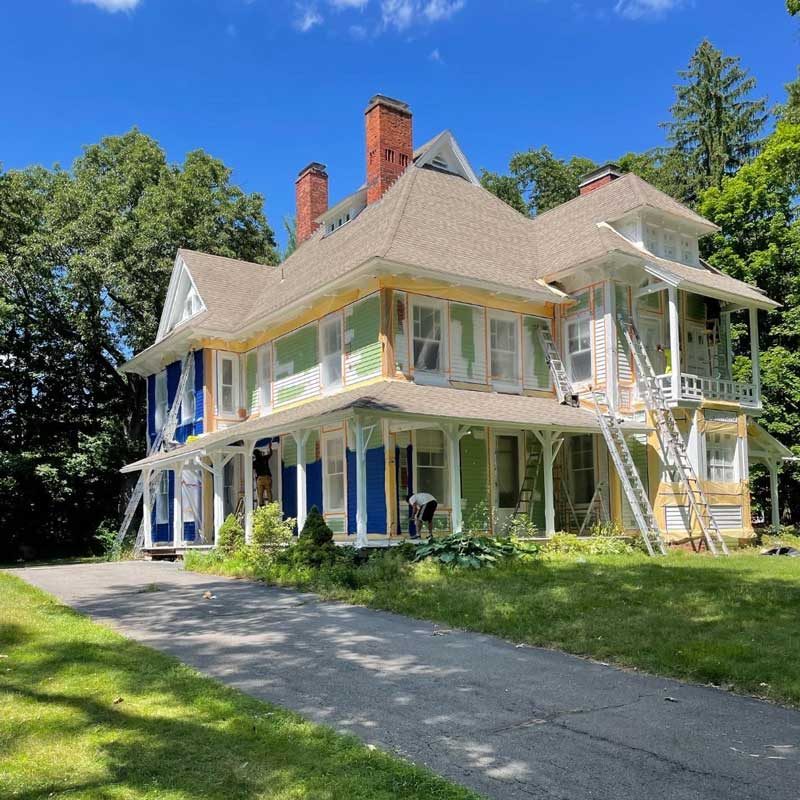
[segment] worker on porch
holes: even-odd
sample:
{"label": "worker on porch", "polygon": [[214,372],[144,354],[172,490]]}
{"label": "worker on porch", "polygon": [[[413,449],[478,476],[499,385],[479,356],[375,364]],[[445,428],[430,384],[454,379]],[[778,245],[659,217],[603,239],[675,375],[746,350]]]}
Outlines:
{"label": "worker on porch", "polygon": [[660,354],[664,364],[663,374],[671,374],[672,370],[672,362],[671,349],[660,344],[658,344],[656,350]]}
{"label": "worker on porch", "polygon": [[422,492],[418,492],[413,495],[406,495],[406,499],[411,507],[416,530],[416,537],[411,538],[418,538],[424,522],[428,527],[429,537],[433,537],[433,521],[438,502],[434,496],[428,493]]}
{"label": "worker on porch", "polygon": [[273,453],[272,444],[270,441],[266,454],[261,449],[255,449],[253,456],[253,467],[256,477],[256,485],[258,505],[261,506],[267,503],[273,502],[273,495],[272,490],[273,480],[269,461]]}

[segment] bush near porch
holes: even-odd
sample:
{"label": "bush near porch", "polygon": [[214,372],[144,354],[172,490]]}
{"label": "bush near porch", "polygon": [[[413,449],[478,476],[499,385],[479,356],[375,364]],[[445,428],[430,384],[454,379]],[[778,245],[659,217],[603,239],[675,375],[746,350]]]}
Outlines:
{"label": "bush near porch", "polygon": [[503,560],[492,569],[456,569],[427,561],[410,564],[405,548],[369,551],[369,556],[342,547],[336,561],[317,567],[266,558],[257,564],[240,555],[225,559],[218,554],[187,554],[186,569],[255,579],[316,592],[326,599],[337,599],[499,636],[515,642],[554,648],[644,671],[715,685],[800,707],[800,638],[796,634],[800,616],[800,559],[760,556],[757,549],[741,551],[726,559],[677,551],[656,559],[631,551],[619,555],[566,552],[545,551],[533,556]]}

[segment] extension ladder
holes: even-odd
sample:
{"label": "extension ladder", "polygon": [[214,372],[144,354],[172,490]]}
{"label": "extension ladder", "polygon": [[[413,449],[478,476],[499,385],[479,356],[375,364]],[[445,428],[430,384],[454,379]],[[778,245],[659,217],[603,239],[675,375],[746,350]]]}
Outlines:
{"label": "extension ladder", "polygon": [[[619,315],[618,322],[632,353],[636,367],[637,386],[647,408],[653,417],[665,464],[673,479],[684,486],[689,504],[690,513],[688,523],[689,536],[692,541],[692,516],[696,520],[709,551],[717,556],[719,548],[726,556],[729,551],[703,491],[698,477],[689,459],[683,438],[657,379],[645,347],[632,320],[624,315]],[[673,369],[679,369],[680,364],[673,364]]]}
{"label": "extension ladder", "polygon": [[536,484],[542,460],[542,451],[539,447],[530,451],[526,463],[525,471],[523,480],[514,512],[512,518],[516,517],[522,513],[523,506],[525,506],[528,519],[532,519],[533,513],[533,503]]}
{"label": "extension ladder", "polygon": [[628,503],[648,552],[651,556],[658,552],[666,555],[666,548],[660,533],[647,492],[642,482],[624,435],[613,409],[604,394],[592,391],[597,418]]}
{"label": "extension ladder", "polygon": [[579,403],[579,396],[574,392],[558,350],[548,327],[539,327],[538,332],[548,366],[552,376],[558,399],[561,404],[577,407]]}
{"label": "extension ladder", "polygon": [[[152,455],[161,450],[168,450],[173,444],[173,439],[177,426],[178,414],[185,387],[190,375],[193,356],[193,351],[189,351],[183,360],[181,373],[173,401],[164,424],[157,433],[147,451],[148,456]],[[144,493],[144,483],[143,472],[139,477],[127,505],[116,539],[117,547],[121,544],[131,524]],[[135,549],[139,546],[139,540],[143,540],[143,524],[138,531]],[[152,494],[157,477],[154,472],[150,477],[150,492]]]}

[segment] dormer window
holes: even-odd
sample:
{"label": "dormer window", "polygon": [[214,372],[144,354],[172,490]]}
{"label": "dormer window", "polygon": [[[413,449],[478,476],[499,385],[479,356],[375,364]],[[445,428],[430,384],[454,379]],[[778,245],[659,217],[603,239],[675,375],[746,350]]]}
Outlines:
{"label": "dormer window", "polygon": [[159,331],[159,338],[163,337],[177,326],[190,319],[205,309],[203,301],[185,264],[179,262],[178,268],[173,276],[167,298],[167,303]]}

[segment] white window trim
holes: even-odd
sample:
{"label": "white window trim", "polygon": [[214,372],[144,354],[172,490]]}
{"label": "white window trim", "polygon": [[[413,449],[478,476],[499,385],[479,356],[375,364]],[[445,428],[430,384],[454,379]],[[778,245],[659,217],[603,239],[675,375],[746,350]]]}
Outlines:
{"label": "white window trim", "polygon": [[[320,375],[320,386],[322,395],[328,395],[339,391],[343,388],[345,379],[345,344],[344,313],[342,309],[320,318],[318,325],[318,352]],[[338,382],[328,385],[324,382],[324,362],[325,358],[324,347],[324,329],[329,325],[338,324],[339,330],[339,347],[340,377]]]}
{"label": "white window trim", "polygon": [[[448,385],[449,381],[449,307],[447,301],[439,298],[435,298],[424,295],[409,295],[410,302],[409,327],[409,344],[410,368],[416,382],[443,385]],[[415,339],[414,330],[414,314],[417,307],[435,308],[439,310],[441,321],[440,359],[440,371],[430,371],[417,368],[414,362],[414,343]]]}
{"label": "white window trim", "polygon": [[[196,417],[195,371],[195,366],[194,357],[190,356],[190,362],[188,366],[188,374],[181,400],[181,424],[187,424],[194,421]],[[192,413],[187,415],[187,399],[191,398]]]}
{"label": "white window trim", "polygon": [[[486,346],[488,358],[488,372],[492,388],[499,392],[522,393],[524,365],[523,356],[522,325],[521,316],[516,313],[494,309],[487,309],[488,317],[486,328]],[[515,326],[516,334],[514,339],[515,343],[515,355],[517,376],[516,380],[508,380],[500,378],[495,378],[494,373],[492,350],[491,325],[493,320],[505,322],[512,322]]]}
{"label": "white window trim", "polygon": [[707,432],[703,436],[704,473],[706,481],[712,481],[722,483],[734,483],[740,481],[742,473],[741,464],[741,439],[733,432],[729,434],[725,433],[716,435],[723,435],[732,438],[734,442],[732,457],[728,465],[732,468],[732,478],[729,480],[721,480],[717,477],[711,477],[711,467],[710,451],[716,448],[710,447],[709,438],[715,434]]}
{"label": "white window trim", "polygon": [[[156,435],[163,427],[169,413],[169,396],[166,370],[163,370],[155,374],[155,401],[154,422]],[[160,387],[163,387],[163,392],[160,391]],[[163,394],[163,398],[159,396]]]}
{"label": "white window trim", "polygon": [[[240,397],[241,392],[240,379],[240,357],[235,353],[224,351],[217,351],[216,390],[216,402],[217,416],[227,418],[236,418],[238,410],[241,406]],[[224,410],[222,406],[222,376],[223,362],[227,359],[231,360],[232,364],[232,401],[233,409],[229,412]]]}
{"label": "white window trim", "polygon": [[167,470],[162,470],[160,476],[156,493],[156,525],[164,525],[169,523],[170,516],[169,511],[169,474]]}
{"label": "white window trim", "polygon": [[[562,332],[563,352],[562,357],[564,359],[570,379],[577,385],[587,384],[593,380],[595,360],[594,347],[594,337],[592,327],[592,320],[591,309],[576,314],[565,317],[563,321]],[[584,323],[588,326],[589,336],[589,345],[588,349],[590,360],[589,376],[585,378],[573,379],[573,354],[569,352],[569,325],[576,323]],[[578,352],[585,353],[585,349]]]}
{"label": "white window trim", "polygon": [[[322,485],[324,514],[334,516],[345,516],[347,511],[347,445],[344,431],[325,432],[322,436],[322,468],[323,474]],[[341,442],[342,468],[343,503],[341,508],[331,508],[328,498],[328,449],[331,442],[337,440]]]}

